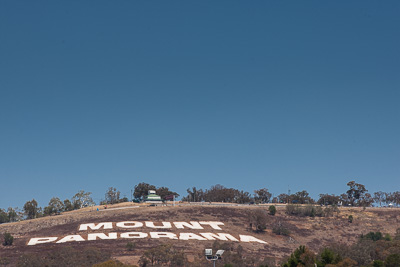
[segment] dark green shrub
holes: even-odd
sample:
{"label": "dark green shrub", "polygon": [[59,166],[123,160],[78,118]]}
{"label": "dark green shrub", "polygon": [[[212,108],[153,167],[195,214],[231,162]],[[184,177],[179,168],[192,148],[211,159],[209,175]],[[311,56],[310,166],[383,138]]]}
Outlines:
{"label": "dark green shrub", "polygon": [[350,215],[348,217],[348,222],[351,223],[353,222],[353,217],[354,216]]}
{"label": "dark green shrub", "polygon": [[400,254],[392,254],[388,256],[385,261],[385,267],[399,267],[400,265]]}
{"label": "dark green shrub", "polygon": [[328,264],[337,264],[341,259],[340,255],[329,248],[324,248],[320,255],[319,254],[318,266],[324,266]]}
{"label": "dark green shrub", "polygon": [[386,241],[392,241],[392,236],[391,238],[390,234],[385,234],[384,239]]}
{"label": "dark green shrub", "polygon": [[14,237],[9,233],[4,233],[4,240],[3,245],[6,246],[11,246],[13,243]]}
{"label": "dark green shrub", "polygon": [[301,246],[295,250],[290,256],[287,261],[288,262],[283,263],[283,267],[307,266],[314,266],[315,262],[315,256],[313,252],[306,247],[305,246]]}
{"label": "dark green shrub", "polygon": [[289,215],[295,216],[310,217],[321,217],[325,214],[320,206],[309,205],[303,206],[290,204],[286,206],[286,213]]}
{"label": "dark green shrub", "polygon": [[290,230],[280,222],[279,222],[273,227],[272,232],[278,235],[289,236],[290,234]]}
{"label": "dark green shrub", "polygon": [[270,216],[271,215],[275,215],[276,213],[276,207],[273,205],[269,206],[269,210],[268,208],[269,211]]}
{"label": "dark green shrub", "polygon": [[383,261],[379,260],[375,260],[372,265],[374,267],[384,267],[385,266]]}
{"label": "dark green shrub", "polygon": [[370,232],[364,236],[360,236],[362,237],[360,238],[367,239],[374,241],[382,240],[384,238],[382,233],[380,232]]}
{"label": "dark green shrub", "polygon": [[286,212],[289,216],[290,215],[296,216],[300,214],[300,209],[299,205],[289,204],[286,207]]}
{"label": "dark green shrub", "polygon": [[126,249],[129,251],[133,251],[134,250],[136,246],[135,247],[135,243],[131,242],[128,242],[126,245]]}

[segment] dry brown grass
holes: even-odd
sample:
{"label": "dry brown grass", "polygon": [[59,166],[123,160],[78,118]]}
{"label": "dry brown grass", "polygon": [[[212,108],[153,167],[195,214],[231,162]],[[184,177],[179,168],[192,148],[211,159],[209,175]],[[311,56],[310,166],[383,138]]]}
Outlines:
{"label": "dry brown grass", "polygon": [[[398,210],[393,208],[369,208],[364,210],[357,208],[340,208],[340,213],[330,217],[324,218],[294,217],[286,215],[284,206],[277,206],[277,212],[275,216],[270,216],[266,231],[258,234],[250,232],[248,225],[248,211],[255,209],[268,209],[268,206],[238,206],[222,207],[210,205],[202,206],[185,205],[173,207],[169,206],[151,207],[143,204],[129,203],[123,203],[110,206],[105,211],[103,206],[92,207],[70,212],[66,212],[60,215],[13,223],[0,225],[0,233],[9,232],[15,237],[14,245],[10,247],[0,247],[0,255],[9,257],[14,263],[21,253],[43,253],[61,246],[72,246],[76,247],[95,246],[103,250],[111,252],[114,257],[126,263],[135,263],[146,249],[153,247],[163,242],[170,242],[176,247],[183,250],[189,258],[197,258],[204,248],[212,246],[213,241],[189,241],[142,239],[135,240],[137,250],[129,251],[125,250],[126,240],[105,240],[58,244],[49,243],[32,246],[26,245],[31,237],[62,236],[79,233],[78,228],[81,223],[100,222],[110,221],[114,222],[125,221],[152,221],[156,222],[165,221],[220,221],[225,223],[224,232],[237,236],[239,234],[252,235],[269,243],[265,245],[254,243],[240,243],[249,256],[260,257],[274,257],[280,259],[289,254],[301,244],[309,247],[317,253],[325,245],[331,242],[348,243],[355,242],[361,234],[376,231],[393,234],[399,226],[400,218]],[[291,232],[291,238],[273,234],[271,230],[278,221],[284,223]],[[348,215],[354,216],[353,224],[348,222]],[[143,228],[139,230],[148,233],[150,229]],[[177,233],[183,230],[172,229]]]}

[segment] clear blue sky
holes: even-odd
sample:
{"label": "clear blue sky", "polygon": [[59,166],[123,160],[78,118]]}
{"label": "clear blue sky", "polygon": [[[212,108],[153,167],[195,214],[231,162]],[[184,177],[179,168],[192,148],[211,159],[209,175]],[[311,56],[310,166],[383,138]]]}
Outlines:
{"label": "clear blue sky", "polygon": [[353,1],[0,1],[0,208],[22,207],[25,202],[34,198],[44,207],[52,197],[70,198],[81,189],[92,192],[96,202],[102,199],[108,187],[113,186],[129,197],[130,191],[139,181],[168,187],[184,196],[188,187],[208,188],[216,183],[248,191],[265,187],[275,194],[307,190],[314,198],[320,193],[341,194],[347,190],[346,183],[351,180],[364,184],[371,193],[380,190],[393,192],[400,189],[400,1],[366,1]]}

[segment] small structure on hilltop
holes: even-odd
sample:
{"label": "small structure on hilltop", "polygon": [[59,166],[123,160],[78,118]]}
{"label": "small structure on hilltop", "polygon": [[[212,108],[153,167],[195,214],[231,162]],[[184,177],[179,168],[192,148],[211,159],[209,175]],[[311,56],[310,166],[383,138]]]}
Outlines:
{"label": "small structure on hilltop", "polygon": [[154,190],[150,190],[149,189],[148,194],[144,199],[144,202],[147,203],[159,204],[163,203],[163,202],[160,196],[156,194],[156,191]]}

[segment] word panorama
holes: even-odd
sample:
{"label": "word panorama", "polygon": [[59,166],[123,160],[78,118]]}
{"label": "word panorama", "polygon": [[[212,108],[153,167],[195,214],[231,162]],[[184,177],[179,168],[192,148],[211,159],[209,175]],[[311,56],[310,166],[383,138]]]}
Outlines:
{"label": "word panorama", "polygon": [[[116,223],[110,222],[92,223],[80,224],[77,231],[86,231],[78,234],[74,234],[61,237],[36,237],[29,240],[28,245],[34,245],[46,243],[57,243],[76,242],[102,240],[129,239],[141,239],[145,238],[160,239],[162,238],[176,240],[197,240],[201,241],[214,240],[241,242],[254,242],[264,244],[268,243],[264,241],[249,235],[239,235],[236,237],[228,233],[215,233],[215,230],[224,230],[220,227],[225,223],[213,221],[208,221],[172,222],[162,222],[156,223],[149,221],[142,222],[134,221],[125,221]],[[199,233],[194,233],[182,232],[176,233],[165,231],[152,231],[148,232],[138,231],[128,231],[126,230],[137,228],[142,228],[144,227],[154,229],[170,229],[175,228],[179,230],[191,229],[192,230],[213,230],[213,232],[203,231]],[[97,230],[107,230],[107,233],[93,232]],[[122,232],[113,232],[114,229],[124,231]]]}

